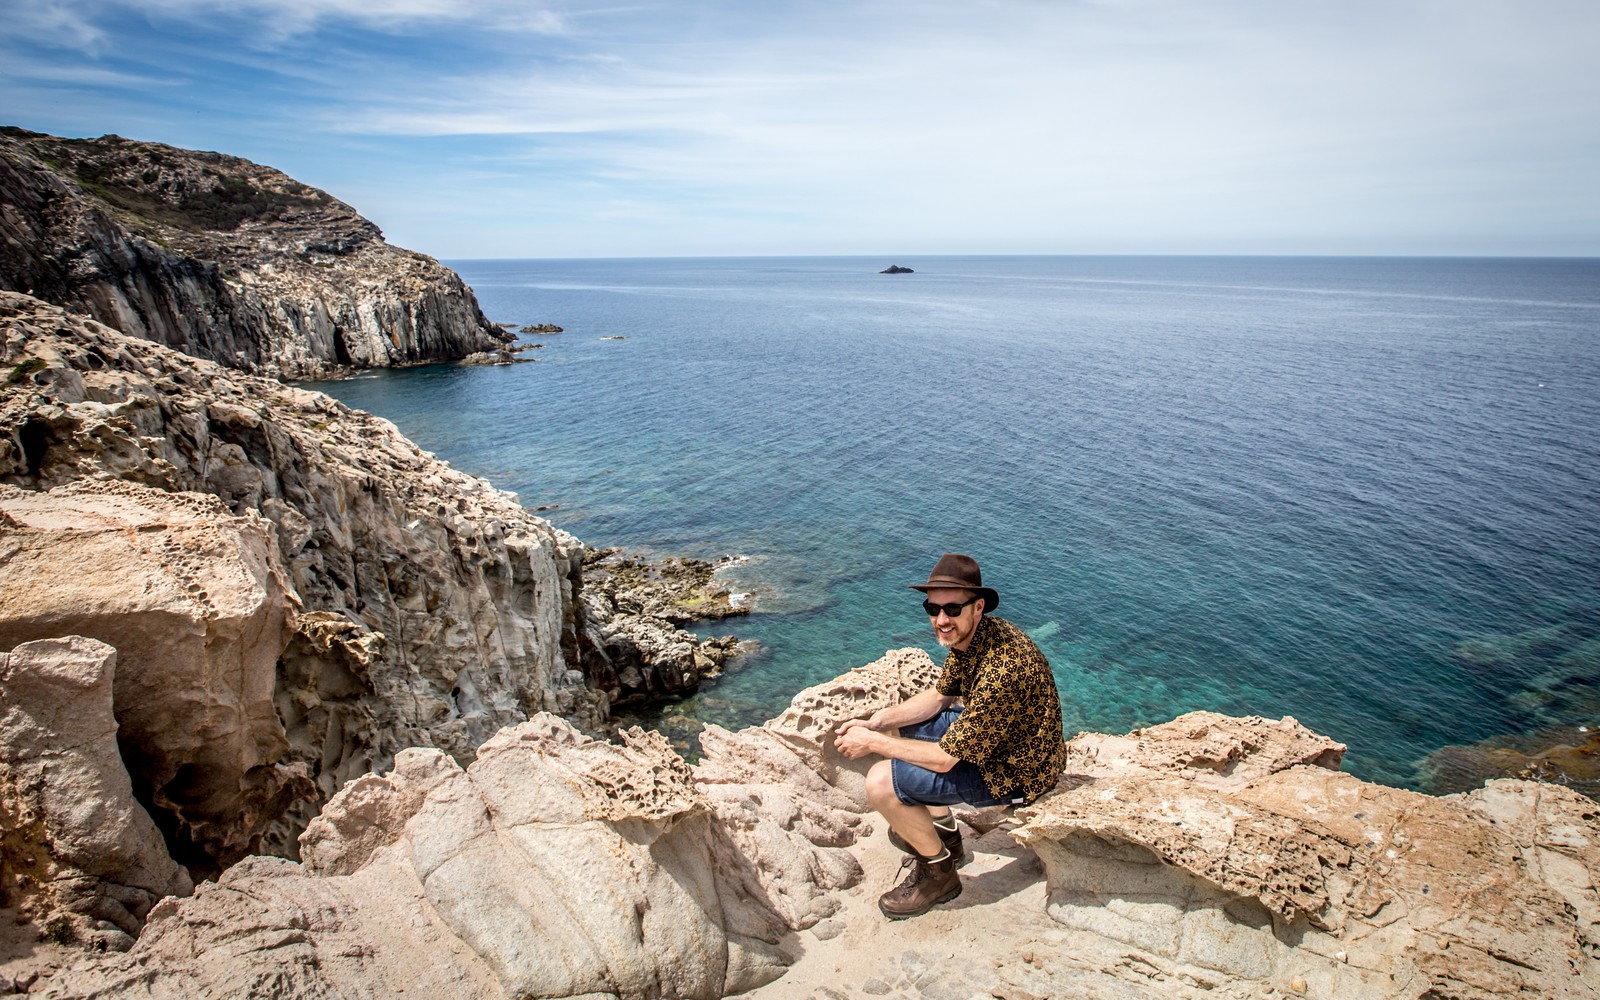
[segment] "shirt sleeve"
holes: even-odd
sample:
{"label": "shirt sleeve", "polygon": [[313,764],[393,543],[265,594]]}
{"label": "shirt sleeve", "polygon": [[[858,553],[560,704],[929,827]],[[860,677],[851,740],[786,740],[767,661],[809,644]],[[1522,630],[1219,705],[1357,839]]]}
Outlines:
{"label": "shirt sleeve", "polygon": [[961,697],[964,689],[964,671],[957,657],[953,655],[948,655],[945,661],[942,672],[936,682],[935,687],[939,694],[948,697]]}

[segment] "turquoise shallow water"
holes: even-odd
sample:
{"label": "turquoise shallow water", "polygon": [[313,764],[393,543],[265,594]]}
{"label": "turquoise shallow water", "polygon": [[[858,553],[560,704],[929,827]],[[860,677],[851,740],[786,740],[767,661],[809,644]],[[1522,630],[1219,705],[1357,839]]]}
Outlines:
{"label": "turquoise shallow water", "polygon": [[877,275],[889,260],[840,258],[453,262],[495,321],[562,324],[531,364],[502,368],[439,367],[375,374],[321,388],[390,419],[425,447],[511,491],[590,543],[702,556],[750,555],[732,582],[757,594],[759,613],[729,626],[765,651],[679,708],[690,717],[736,727],[772,716],[795,691],[903,644],[938,650],[909,589],[944,550],[971,552],[1004,598],[1000,613],[1032,632],[1056,668],[1069,728],[1121,731],[1201,707],[1235,714],[1290,715],[1352,746],[1346,767],[1364,777],[1410,786],[1420,758],[1443,745],[1599,718],[1600,615],[1600,261],[1364,258],[941,257],[900,259],[915,275]]}

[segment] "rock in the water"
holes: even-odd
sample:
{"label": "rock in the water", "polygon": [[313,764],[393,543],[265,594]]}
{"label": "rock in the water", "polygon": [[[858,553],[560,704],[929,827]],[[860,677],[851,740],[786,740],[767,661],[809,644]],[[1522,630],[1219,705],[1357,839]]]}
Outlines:
{"label": "rock in the water", "polygon": [[703,680],[718,675],[740,648],[734,637],[700,638],[681,627],[696,621],[749,614],[750,607],[733,605],[729,590],[714,583],[715,565],[701,560],[674,558],[652,562],[614,549],[590,550],[584,557],[582,600],[585,626],[579,639],[595,685],[605,692],[614,707],[683,696],[695,691]]}
{"label": "rock in the water", "polygon": [[459,364],[471,366],[499,366],[530,362],[534,359],[515,357],[515,350],[502,349],[491,352],[477,352],[460,359]]}
{"label": "rock in the water", "polygon": [[431,258],[386,244],[379,229],[342,202],[273,170],[238,158],[109,136],[78,140],[0,128],[0,187],[8,204],[0,217],[0,289],[24,292],[87,314],[112,327],[235,368],[288,378],[314,378],[348,370],[447,360],[501,348],[512,337],[487,321],[461,278]]}
{"label": "rock in the water", "polygon": [[899,265],[892,265],[878,273],[885,274],[905,274],[914,273],[914,270],[908,267],[904,267]]}
{"label": "rock in the water", "polygon": [[[5,697],[0,713],[0,903],[60,937],[124,948],[132,943],[151,907],[165,895],[187,895],[193,887],[187,872],[169,858],[160,831],[135,798],[117,746],[118,726],[112,712],[116,654],[112,647],[92,638],[72,636],[27,642],[0,656],[0,689]],[[95,926],[99,921],[113,925],[110,933]]]}

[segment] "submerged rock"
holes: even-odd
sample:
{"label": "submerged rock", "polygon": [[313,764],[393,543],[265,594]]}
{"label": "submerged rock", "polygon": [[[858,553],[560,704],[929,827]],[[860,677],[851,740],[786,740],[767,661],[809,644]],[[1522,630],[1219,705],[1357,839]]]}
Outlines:
{"label": "submerged rock", "polygon": [[1521,778],[1565,785],[1591,798],[1600,799],[1600,726],[1555,726],[1532,735],[1500,737],[1469,745],[1446,746],[1432,753],[1419,767],[1419,783],[1424,790],[1433,794],[1448,794],[1476,789],[1492,778]]}

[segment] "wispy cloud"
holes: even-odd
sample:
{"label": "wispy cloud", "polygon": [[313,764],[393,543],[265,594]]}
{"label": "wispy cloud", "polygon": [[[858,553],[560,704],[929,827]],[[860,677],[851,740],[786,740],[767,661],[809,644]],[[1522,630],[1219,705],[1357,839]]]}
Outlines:
{"label": "wispy cloud", "polygon": [[272,38],[300,37],[328,24],[343,24],[383,33],[405,33],[440,25],[472,26],[480,29],[542,35],[560,35],[567,30],[565,17],[557,10],[539,3],[510,0],[143,0],[137,7],[149,15],[188,19],[222,17],[232,20],[253,20]]}
{"label": "wispy cloud", "polygon": [[25,40],[85,51],[92,51],[103,46],[108,36],[94,24],[93,12],[81,4],[63,0],[7,0],[0,8],[7,24],[7,33],[17,40]]}
{"label": "wispy cloud", "polygon": [[[58,79],[90,81],[97,67],[123,102],[158,86],[159,67],[176,66],[208,86],[195,105],[236,109],[217,129],[247,130],[254,144],[317,135],[316,144],[282,145],[282,157],[357,188],[337,192],[360,205],[363,190],[403,218],[434,218],[396,192],[404,175],[433,178],[413,199],[458,198],[456,231],[499,228],[512,204],[525,231],[556,223],[622,240],[626,217],[715,238],[718,218],[742,234],[770,219],[774,251],[793,240],[976,237],[1035,248],[1084,249],[1139,240],[1154,249],[1316,237],[1316,233],[1435,231],[1452,214],[1486,238],[1560,217],[1597,228],[1600,76],[1590,69],[1589,41],[1600,34],[1600,5],[1573,0],[1514,6],[1489,0],[1240,0],[1222,6],[1151,0],[825,2],[791,6],[712,0],[605,7],[498,0],[408,0],[376,5],[350,0],[151,0],[138,6],[88,0],[84,6],[47,8],[73,37],[105,54],[54,68]],[[3,70],[50,81],[38,65]]]}

